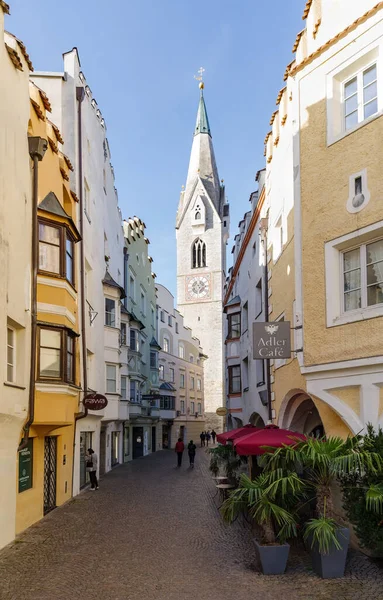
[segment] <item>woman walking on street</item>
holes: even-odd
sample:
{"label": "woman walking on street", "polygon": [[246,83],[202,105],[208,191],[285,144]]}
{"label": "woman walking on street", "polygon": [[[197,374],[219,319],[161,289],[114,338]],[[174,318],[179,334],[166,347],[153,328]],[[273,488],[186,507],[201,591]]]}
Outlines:
{"label": "woman walking on street", "polygon": [[196,446],[193,441],[191,439],[188,445],[188,452],[190,464],[191,469],[192,468],[194,468],[194,463],[196,451]]}
{"label": "woman walking on street", "polygon": [[178,442],[177,442],[175,447],[175,451],[177,454],[177,466],[178,468],[181,467],[183,454],[185,448],[182,438],[178,438]]}
{"label": "woman walking on street", "polygon": [[202,431],[200,435],[201,443],[201,447],[205,446],[205,432]]}
{"label": "woman walking on street", "polygon": [[97,471],[97,466],[98,460],[97,455],[92,448],[89,448],[85,456],[86,466],[86,470],[89,474],[91,485],[91,490],[94,491],[98,489],[98,482],[96,473]]}

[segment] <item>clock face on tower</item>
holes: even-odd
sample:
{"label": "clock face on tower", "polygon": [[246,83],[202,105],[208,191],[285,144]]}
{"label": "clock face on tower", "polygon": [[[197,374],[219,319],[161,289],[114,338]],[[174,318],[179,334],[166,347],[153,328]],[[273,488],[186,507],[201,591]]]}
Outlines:
{"label": "clock face on tower", "polygon": [[198,300],[210,298],[210,274],[206,274],[204,275],[188,276],[186,280],[186,294],[188,300]]}

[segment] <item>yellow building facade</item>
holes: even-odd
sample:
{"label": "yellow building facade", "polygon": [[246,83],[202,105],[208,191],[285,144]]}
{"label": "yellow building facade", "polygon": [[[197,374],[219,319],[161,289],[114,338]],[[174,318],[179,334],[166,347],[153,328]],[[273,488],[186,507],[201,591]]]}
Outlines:
{"label": "yellow building facade", "polygon": [[38,239],[36,368],[33,422],[29,430],[27,447],[19,453],[19,467],[17,489],[16,534],[40,519],[51,510],[67,501],[72,495],[73,459],[75,424],[75,417],[78,412],[80,384],[79,326],[77,254],[76,244],[81,239],[76,226],[77,200],[69,185],[69,170],[73,170],[71,163],[60,149],[64,141],[58,128],[49,119],[51,107],[48,96],[30,81],[30,116],[28,128],[28,136],[44,138],[48,143],[46,152],[38,167]]}
{"label": "yellow building facade", "polygon": [[382,198],[383,180],[380,157],[383,128],[383,84],[383,3],[363,0],[357,3],[311,0],[306,3],[304,17],[306,28],[298,34],[293,50],[296,59],[286,68],[285,83],[277,98],[278,109],[271,119],[272,129],[266,139],[267,176],[264,212],[269,224],[268,238],[270,320],[291,322],[291,343],[293,351],[291,359],[272,361],[272,394],[274,419],[279,425],[309,434],[346,436],[364,431],[368,423],[383,425],[383,205]]}

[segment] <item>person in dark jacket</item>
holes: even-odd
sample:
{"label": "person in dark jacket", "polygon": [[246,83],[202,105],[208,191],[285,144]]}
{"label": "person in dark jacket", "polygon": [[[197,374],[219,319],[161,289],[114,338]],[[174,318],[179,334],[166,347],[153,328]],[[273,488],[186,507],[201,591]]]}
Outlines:
{"label": "person in dark jacket", "polygon": [[211,438],[210,433],[208,430],[205,435],[206,441],[206,445],[209,446],[209,442]]}
{"label": "person in dark jacket", "polygon": [[194,463],[196,451],[196,446],[193,441],[194,440],[190,440],[190,441],[187,448],[188,450],[189,459],[191,468],[194,468]]}
{"label": "person in dark jacket", "polygon": [[175,447],[175,451],[177,454],[177,467],[181,467],[182,463],[183,453],[185,448],[182,438],[178,438],[178,442],[177,442]]}
{"label": "person in dark jacket", "polygon": [[86,466],[86,470],[89,474],[90,481],[91,485],[91,490],[94,491],[99,489],[97,477],[97,469],[98,459],[97,455],[92,448],[89,448],[85,456]]}
{"label": "person in dark jacket", "polygon": [[206,435],[205,437],[205,432],[202,431],[200,435],[201,445],[201,447],[205,446],[205,441]]}
{"label": "person in dark jacket", "polygon": [[216,440],[216,435],[217,435],[214,429],[213,429],[211,433],[212,441],[213,439],[213,444],[215,444]]}

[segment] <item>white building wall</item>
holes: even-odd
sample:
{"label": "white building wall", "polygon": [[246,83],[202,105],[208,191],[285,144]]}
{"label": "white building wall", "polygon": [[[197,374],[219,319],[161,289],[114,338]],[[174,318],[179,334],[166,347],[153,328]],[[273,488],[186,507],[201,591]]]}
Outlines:
{"label": "white building wall", "polygon": [[[1,350],[0,355],[0,377],[2,388],[0,399],[0,548],[12,541],[15,535],[15,525],[18,464],[18,449],[23,425],[28,414],[29,373],[30,359],[30,306],[32,209],[31,204],[31,177],[27,135],[29,114],[29,70],[15,39],[6,34],[5,42],[17,51],[23,64],[23,71],[17,70],[11,62],[4,43],[0,44],[0,94],[1,100],[0,125],[0,312],[2,316],[0,323]],[[16,344],[15,380],[7,386],[7,323],[15,328]],[[4,14],[0,7],[0,38],[4,40]]]}
{"label": "white building wall", "polygon": [[[110,160],[110,152],[106,136],[106,125],[81,69],[77,49],[64,54],[64,73],[33,73],[33,81],[40,87],[54,100],[52,115],[59,127],[65,139],[65,151],[74,165],[76,177],[72,173],[71,188],[79,196],[82,185],[85,209],[83,216],[84,228],[85,262],[86,325],[88,389],[106,394],[105,359],[105,339],[104,316],[105,306],[103,280],[107,268],[114,281],[123,285],[123,254],[124,240],[117,193],[114,187],[114,175]],[[77,423],[76,440],[79,435],[78,431],[93,431],[94,449],[100,456],[99,439],[104,411],[93,412]],[[83,181],[79,181],[78,114],[78,102],[76,98],[76,87],[85,88],[85,96],[81,105],[82,123],[82,147]],[[76,442],[74,462],[75,464],[73,494],[79,493],[79,446]],[[114,352],[116,362],[119,366],[119,336],[115,334],[111,349],[109,340],[108,352]],[[117,366],[117,392],[120,385],[120,370]],[[119,307],[117,303],[117,323],[119,323]],[[120,423],[116,420],[116,428],[120,429]],[[91,311],[93,320],[91,324]]]}

